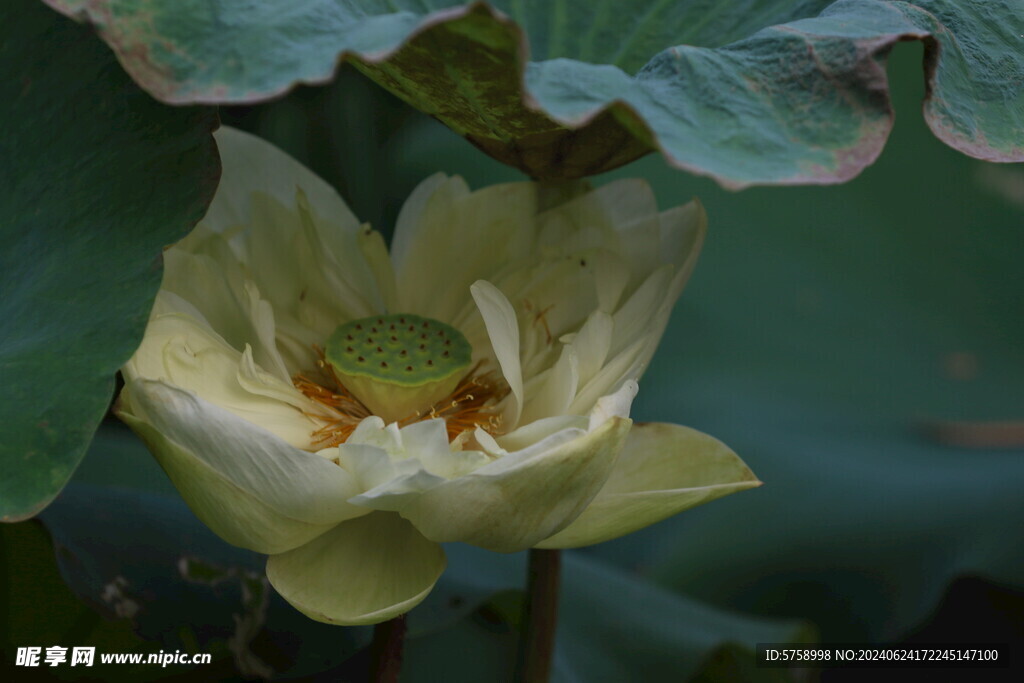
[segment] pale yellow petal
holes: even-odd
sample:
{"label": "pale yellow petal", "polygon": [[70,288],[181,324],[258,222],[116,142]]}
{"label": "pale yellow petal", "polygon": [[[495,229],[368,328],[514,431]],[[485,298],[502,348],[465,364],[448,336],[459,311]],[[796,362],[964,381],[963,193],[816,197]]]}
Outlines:
{"label": "pale yellow petal", "polygon": [[401,310],[454,323],[465,308],[468,289],[477,279],[489,279],[502,269],[527,258],[531,251],[536,190],[532,183],[512,183],[492,186],[472,193],[462,179],[433,176],[419,186],[406,203],[399,217],[392,247]]}
{"label": "pale yellow petal", "polygon": [[378,512],[343,523],[307,544],[290,551],[268,557],[266,570],[269,581],[288,602],[312,619],[330,624],[355,625],[379,623],[409,611],[428,595],[446,566],[445,555],[440,546],[423,538],[412,525],[395,514]]}
{"label": "pale yellow petal", "polygon": [[611,346],[613,323],[611,316],[606,312],[598,310],[593,312],[578,332],[574,334],[568,342],[575,348],[578,361],[579,384],[584,386],[601,368],[607,359]]}
{"label": "pale yellow petal", "polygon": [[514,398],[504,418],[506,425],[517,425],[522,410],[524,397],[522,373],[520,363],[519,330],[516,314],[511,304],[498,288],[486,281],[481,280],[474,283],[471,288],[471,293],[485,323],[489,340],[500,368]]}
{"label": "pale yellow petal", "polygon": [[555,365],[532,379],[524,388],[526,398],[519,424],[526,424],[542,418],[566,414],[571,403],[575,397],[579,382],[579,371],[576,349],[570,345],[564,345],[561,356]]}
{"label": "pale yellow petal", "polygon": [[572,523],[558,533],[537,544],[540,548],[571,548],[598,543],[625,535],[687,509],[735,492],[761,485],[753,473],[729,448],[717,440],[693,429],[671,424],[647,423],[633,425],[622,452],[605,486],[585,511]]}
{"label": "pale yellow petal", "polygon": [[158,381],[134,380],[127,385],[119,401],[118,415],[143,439],[195,514],[227,542],[264,553],[280,552],[303,544],[342,521],[367,513],[345,501],[357,492],[356,481],[342,468],[320,456],[293,448],[267,431],[181,389]]}

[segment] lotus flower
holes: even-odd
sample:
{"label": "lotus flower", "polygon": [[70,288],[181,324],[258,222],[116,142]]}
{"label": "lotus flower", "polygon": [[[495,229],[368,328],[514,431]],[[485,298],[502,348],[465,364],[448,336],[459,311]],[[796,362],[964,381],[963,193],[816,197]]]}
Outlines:
{"label": "lotus flower", "polygon": [[526,181],[471,192],[462,178],[433,175],[417,187],[399,213],[390,254],[381,235],[360,223],[330,186],[276,148],[243,132],[224,128],[216,134],[223,162],[223,178],[209,212],[190,236],[164,252],[165,276],[141,346],[126,366],[117,414],[143,439],[196,515],[227,542],[269,555],[266,575],[281,595],[312,619],[339,624],[377,623],[411,609],[429,593],[446,566],[442,543],[461,541],[499,552],[582,546],[618,537],[697,504],[759,484],[748,468],[722,443],[689,428],[668,424],[632,424],[630,404],[700,249],[705,229],[705,214],[697,202],[658,213],[649,187],[640,180],[617,181],[592,191],[558,191]]}

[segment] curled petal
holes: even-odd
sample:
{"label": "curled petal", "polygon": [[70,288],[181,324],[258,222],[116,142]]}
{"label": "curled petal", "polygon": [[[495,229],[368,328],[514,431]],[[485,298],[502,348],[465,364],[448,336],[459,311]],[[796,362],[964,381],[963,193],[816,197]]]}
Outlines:
{"label": "curled petal", "polygon": [[320,408],[297,391],[292,384],[260,370],[253,360],[249,346],[243,351],[235,350],[202,322],[182,313],[168,313],[154,318],[149,323],[142,344],[124,369],[125,377],[130,381],[137,378],[160,380],[189,391],[203,399],[267,429],[297,448],[312,447],[311,436],[317,425],[305,414],[317,412]]}
{"label": "curled petal", "polygon": [[407,521],[392,513],[376,512],[344,523],[304,545],[268,559],[266,570],[269,581],[287,601],[312,619],[332,624],[353,625],[378,623],[408,611],[423,600],[431,590],[446,566],[445,555],[440,546],[426,539]]}
{"label": "curled petal", "polygon": [[507,452],[519,451],[527,448],[554,434],[572,428],[581,432],[586,431],[588,424],[588,419],[583,416],[564,415],[566,416],[554,416],[541,419],[522,426],[507,434],[502,435],[494,439],[496,445],[503,450],[496,452],[503,456]]}
{"label": "curled petal", "polygon": [[536,545],[541,548],[571,548],[602,542],[630,533],[682,511],[738,491],[759,486],[760,482],[743,462],[724,444],[698,431],[678,425],[659,423],[633,425],[620,456],[606,484],[585,511],[573,522],[559,532]]}
{"label": "curled petal", "polygon": [[635,380],[626,380],[614,393],[601,397],[590,414],[588,430],[592,431],[605,422],[615,417],[625,418],[629,416],[632,403],[640,388]]}
{"label": "curled petal", "polygon": [[164,254],[164,275],[160,295],[165,301],[159,303],[156,310],[177,308],[191,314],[190,308],[201,314],[202,322],[233,347],[240,349],[247,344],[253,347],[256,363],[286,382],[290,377],[275,343],[275,315],[270,305],[261,295],[255,283],[247,279],[224,240],[218,235],[210,235],[206,241],[207,253],[193,253],[180,249],[169,249]]}

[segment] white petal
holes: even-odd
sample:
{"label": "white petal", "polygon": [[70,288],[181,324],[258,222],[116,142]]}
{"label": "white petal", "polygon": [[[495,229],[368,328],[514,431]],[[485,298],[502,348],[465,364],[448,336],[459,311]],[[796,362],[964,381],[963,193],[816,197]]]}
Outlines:
{"label": "white petal", "polygon": [[339,466],[322,457],[294,448],[265,430],[182,389],[158,381],[135,380],[128,383],[119,403],[119,415],[143,438],[188,504],[200,519],[228,542],[265,553],[280,552],[303,544],[340,522],[367,513],[345,501],[357,492],[356,481]]}
{"label": "white petal", "polygon": [[649,339],[639,338],[630,346],[611,359],[585,384],[581,387],[568,410],[571,414],[589,414],[597,402],[601,397],[618,391],[626,380],[639,378],[646,366],[645,359],[649,358],[648,352],[652,345]]}
{"label": "white petal", "polygon": [[223,125],[215,134],[223,169],[220,183],[215,197],[204,219],[204,223],[222,232],[252,223],[254,209],[249,201],[254,192],[266,194],[285,205],[293,204],[297,188],[301,188],[317,212],[354,232],[359,223],[334,188],[277,147],[255,136]]}
{"label": "white petal", "polygon": [[432,419],[411,424],[401,429],[406,456],[422,462],[424,469],[431,474],[447,479],[458,477],[475,470],[491,461],[484,453],[472,450],[452,450],[448,438],[445,422],[441,419]]}
{"label": "white petal", "polygon": [[592,313],[580,330],[568,341],[575,347],[578,363],[579,383],[584,386],[598,372],[605,362],[610,351],[613,328],[612,316],[600,310]]}
{"label": "white petal", "polygon": [[561,356],[555,365],[531,380],[524,389],[526,396],[523,412],[519,420],[519,424],[528,424],[538,419],[566,414],[578,388],[579,375],[576,351],[571,345],[564,345]]}
{"label": "white petal", "polygon": [[213,235],[206,242],[212,252],[228,256],[220,258],[207,253],[199,254],[191,253],[179,248],[171,248],[164,253],[164,275],[161,292],[173,293],[200,312],[204,321],[233,348],[241,350],[247,343],[253,347],[256,360],[264,369],[286,381],[290,375],[276,348],[275,339],[276,326],[273,312],[268,303],[261,298],[257,287],[247,278],[220,236]]}
{"label": "white petal", "polygon": [[[232,260],[242,263],[248,278],[255,282],[264,298],[272,305],[278,326],[289,339],[289,372],[311,369],[293,365],[314,360],[308,353],[298,356],[310,337],[321,343],[343,321],[381,312],[385,305],[385,291],[392,286],[373,246],[372,233],[361,226],[334,189],[282,151],[252,135],[224,127],[216,135],[224,167],[222,181],[207,214],[196,231],[173,249],[208,254],[226,269]],[[230,242],[230,253],[213,248],[217,240]]]}
{"label": "white petal", "polygon": [[245,355],[231,347],[202,324],[182,314],[173,313],[156,317],[150,321],[140,347],[124,368],[125,379],[144,378],[162,380],[192,392],[202,398],[270,431],[293,446],[308,450],[313,450],[311,435],[319,426],[306,413],[316,414],[321,408],[307,399],[290,383],[259,371]]}
{"label": "white petal", "polygon": [[522,426],[512,431],[497,437],[496,442],[508,452],[521,451],[534,444],[539,442],[556,433],[568,430],[575,430],[579,433],[585,432],[588,425],[588,418],[577,414],[544,418]]}
{"label": "white petal", "polygon": [[399,217],[392,248],[401,309],[452,323],[465,308],[467,288],[478,279],[488,279],[509,264],[524,260],[530,254],[533,237],[533,217],[536,201],[536,187],[531,183],[513,183],[494,186],[472,193],[460,177],[446,178],[434,176],[420,185],[406,203]]}
{"label": "white petal", "polygon": [[617,418],[628,418],[632,402],[638,392],[638,384],[633,380],[628,380],[614,393],[603,397],[599,399],[590,414],[588,430],[593,431],[610,419]]}
{"label": "white petal", "polygon": [[[403,494],[426,490],[446,480],[467,474],[492,461],[485,452],[455,448],[449,443],[445,422],[439,419],[421,421],[399,429],[395,422],[385,426],[381,418],[371,417],[363,420],[347,441],[336,449],[338,462],[355,476],[370,498],[386,494]],[[359,504],[362,499],[357,496],[352,502]]]}
{"label": "white petal", "polygon": [[619,255],[607,251],[589,252],[587,259],[592,264],[592,268],[598,308],[602,311],[612,311],[616,309],[633,276],[629,267]]}
{"label": "white petal", "polygon": [[618,390],[626,379],[637,379],[642,375],[655,351],[665,329],[673,306],[688,274],[682,271],[672,274],[672,266],[664,266],[652,274],[613,317],[612,341],[609,350],[609,357],[601,368],[587,381],[583,383],[568,412],[579,414],[588,412],[599,397]]}
{"label": "white petal", "polygon": [[465,194],[469,190],[460,178],[454,179],[454,183],[443,173],[435,173],[419,183],[402,205],[396,220],[391,247],[391,258],[396,270],[404,269],[408,261],[413,258],[417,247],[426,246],[417,240],[422,230],[421,225],[427,213],[427,205],[442,186],[452,184],[449,193]]}
{"label": "white petal", "polygon": [[[673,266],[663,266],[650,275],[639,288],[613,316],[613,333],[611,347],[608,352],[611,357],[616,355],[637,339],[643,337],[651,339],[655,345],[660,337],[660,333],[653,329],[652,322],[660,309],[664,307],[671,289],[673,274]],[[675,304],[675,297],[671,297],[671,304]]]}
{"label": "white petal", "polygon": [[416,458],[424,462],[428,459],[441,457],[450,452],[448,437],[444,420],[440,419],[431,419],[413,423],[400,429],[406,457]]}
{"label": "white petal", "polygon": [[622,254],[629,265],[629,269],[633,276],[634,286],[661,265],[674,262],[670,255],[663,250],[661,243],[661,228],[658,213],[653,213],[638,218],[634,217],[616,226],[622,245]]}
{"label": "white petal", "polygon": [[515,312],[512,306],[502,293],[492,284],[481,279],[472,285],[471,292],[483,318],[494,353],[504,377],[515,400],[511,402],[509,411],[504,417],[506,425],[514,426],[518,423],[524,400],[522,373],[520,364],[519,329]]}
{"label": "white petal", "polygon": [[701,203],[696,199],[686,204],[668,209],[660,214],[659,219],[661,230],[660,247],[665,261],[679,265],[695,261],[703,245],[707,229],[707,215]]}
{"label": "white petal", "polygon": [[[358,489],[362,492],[369,492],[385,490],[402,492],[419,491],[439,483],[444,480],[428,473],[419,460],[408,458],[394,459],[382,448],[361,444],[346,443],[337,446],[336,456],[338,464],[354,476],[359,485]],[[350,502],[356,505],[360,505],[357,495]]]}
{"label": "white petal", "polygon": [[347,440],[346,444],[362,444],[374,446],[383,450],[390,456],[396,458],[405,458],[405,449],[400,429],[397,423],[385,424],[384,420],[377,416],[371,416],[362,420]]}
{"label": "white petal", "polygon": [[517,302],[524,326],[532,329],[537,339],[548,348],[552,348],[553,341],[567,332],[576,330],[599,305],[596,267],[598,260],[594,252],[582,252],[570,257],[560,257],[556,259],[536,259],[532,262],[504,275],[488,278],[512,301]]}
{"label": "white petal", "polygon": [[508,451],[499,445],[492,435],[478,427],[474,430],[473,435],[474,439],[478,443],[485,453],[493,457],[499,457],[508,453]]}
{"label": "white petal", "polygon": [[358,235],[360,249],[373,272],[379,288],[385,309],[392,312],[397,311],[398,302],[397,298],[396,281],[393,265],[387,246],[381,233],[373,230],[367,225],[362,227]]}
{"label": "white petal", "polygon": [[621,230],[620,226],[628,225],[643,218],[656,216],[658,212],[656,198],[648,182],[639,178],[627,178],[612,181],[594,190],[591,195],[591,199],[600,203],[603,212],[611,224]]}
{"label": "white petal", "polygon": [[317,209],[301,188],[297,188],[286,204],[266,194],[253,194],[250,199],[254,215],[238,238],[239,251],[251,278],[257,282],[276,312],[313,330],[325,339],[342,321],[372,315],[383,309],[383,300],[373,271],[360,248],[360,233],[365,230],[357,225],[340,224]]}
{"label": "white petal", "polygon": [[[256,363],[250,347],[246,346],[242,354],[236,376],[236,380],[241,388],[253,395],[262,396],[293,407],[305,413],[313,413],[317,408],[317,404],[313,403],[297,390],[291,382],[282,382],[264,371]],[[306,424],[304,420],[301,427],[306,428]],[[293,412],[287,415],[294,416]]]}
{"label": "white petal", "polygon": [[530,547],[555,533],[576,518],[602,486],[610,472],[629,429],[629,419],[613,418],[591,433],[576,429],[562,430],[519,452],[510,453],[471,473],[419,491],[401,493],[391,490],[368,492],[351,500],[358,505],[397,512],[410,521],[429,539],[439,542],[461,541],[499,552],[513,552]]}

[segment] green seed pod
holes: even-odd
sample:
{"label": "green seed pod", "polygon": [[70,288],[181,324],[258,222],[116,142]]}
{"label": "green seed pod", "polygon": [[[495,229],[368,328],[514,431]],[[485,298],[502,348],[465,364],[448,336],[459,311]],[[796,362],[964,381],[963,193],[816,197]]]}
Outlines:
{"label": "green seed pod", "polygon": [[339,381],[371,411],[389,423],[426,410],[453,391],[471,364],[472,349],[465,337],[456,329],[439,321],[410,314],[390,314],[354,320],[339,326],[326,342],[325,359],[332,367]]}

